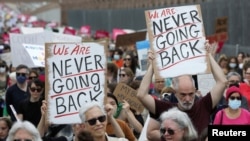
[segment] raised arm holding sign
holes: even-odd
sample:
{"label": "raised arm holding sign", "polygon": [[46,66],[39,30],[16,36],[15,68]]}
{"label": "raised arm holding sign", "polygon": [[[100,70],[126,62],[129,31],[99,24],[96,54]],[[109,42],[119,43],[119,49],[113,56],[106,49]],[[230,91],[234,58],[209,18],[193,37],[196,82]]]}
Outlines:
{"label": "raised arm holding sign", "polygon": [[[165,18],[157,21],[165,22],[161,24],[161,28],[157,28],[156,32],[151,32],[150,37],[157,37],[150,41],[154,52],[149,52],[149,67],[142,81],[139,89],[137,95],[142,104],[150,111],[151,117],[155,121],[149,123],[147,134],[149,140],[157,141],[161,140],[161,135],[159,131],[160,125],[157,120],[162,113],[172,107],[178,107],[178,109],[186,112],[191,119],[199,134],[200,134],[203,129],[207,127],[210,122],[210,113],[212,113],[213,109],[222,97],[227,81],[223,72],[215,60],[211,53],[212,52],[211,45],[206,42],[201,42],[202,35],[200,30],[196,29],[198,28],[201,20],[198,15],[197,6],[191,6],[184,7],[155,10],[153,18],[157,18],[157,12],[159,17],[165,14]],[[157,62],[161,76],[165,76],[173,77],[172,83],[178,103],[172,103],[169,101],[162,101],[155,99],[150,95],[148,93],[149,86],[152,79],[153,74],[158,72],[153,70],[153,61]],[[215,84],[206,96],[195,102],[195,93],[196,91],[194,81],[192,78],[191,74],[205,73],[209,67],[211,70],[215,80]],[[170,34],[174,31],[173,36],[176,32],[180,33],[178,29],[184,27],[183,32],[193,31],[191,26],[196,24],[195,29],[200,32],[194,32],[198,36],[194,39],[191,39],[189,35],[184,37],[184,34],[178,37],[179,42],[182,38],[183,41],[177,43],[177,35],[175,38],[171,38]],[[165,64],[158,62],[162,62],[160,54],[163,51],[167,55],[171,56],[169,63]],[[158,36],[166,36],[169,34],[168,38],[162,39],[162,43],[157,46]],[[207,57],[208,59],[206,64],[207,66],[203,66],[200,70],[197,64],[201,64],[205,62]],[[193,62],[191,62],[197,58],[203,59],[201,60]],[[178,71],[174,69],[170,69],[174,66],[178,67]],[[189,49],[184,53],[179,50]],[[151,25],[147,28],[151,30],[153,29]],[[178,28],[176,25],[180,25],[180,24],[184,25]],[[170,53],[165,51],[165,50],[171,49]],[[167,22],[168,19],[172,19],[172,22]],[[186,17],[191,16],[191,21]],[[170,70],[163,73],[163,70]],[[177,62],[172,60],[177,58]],[[179,12],[181,14],[173,15]],[[160,45],[165,48],[159,48]],[[178,49],[176,45],[180,45]],[[173,30],[168,29],[172,27]],[[150,11],[145,13],[149,14]],[[172,45],[168,43],[174,43]],[[170,15],[166,15],[170,13]],[[179,37],[183,36],[183,38]]]}

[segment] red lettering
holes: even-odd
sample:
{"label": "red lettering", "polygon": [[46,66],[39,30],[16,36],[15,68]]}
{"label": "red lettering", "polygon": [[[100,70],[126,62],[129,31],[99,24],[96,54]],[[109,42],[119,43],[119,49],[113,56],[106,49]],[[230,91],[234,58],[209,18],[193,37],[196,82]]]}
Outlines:
{"label": "red lettering", "polygon": [[69,49],[67,46],[66,48],[64,44],[63,47],[57,47],[57,45],[54,45],[54,50],[53,51],[54,55],[67,55],[68,53],[68,49]]}
{"label": "red lettering", "polygon": [[163,17],[164,15],[164,17],[168,15],[172,15],[175,14],[174,8],[170,8],[172,9],[163,9],[161,13],[161,17]]}
{"label": "red lettering", "polygon": [[149,17],[150,19],[154,19],[158,18],[158,14],[157,11],[152,11],[154,12],[148,12]]}
{"label": "red lettering", "polygon": [[79,55],[84,55],[85,53],[85,55],[90,53],[90,49],[89,51],[90,47],[81,47],[78,45],[72,50],[71,55],[73,54],[77,55],[81,54]]}

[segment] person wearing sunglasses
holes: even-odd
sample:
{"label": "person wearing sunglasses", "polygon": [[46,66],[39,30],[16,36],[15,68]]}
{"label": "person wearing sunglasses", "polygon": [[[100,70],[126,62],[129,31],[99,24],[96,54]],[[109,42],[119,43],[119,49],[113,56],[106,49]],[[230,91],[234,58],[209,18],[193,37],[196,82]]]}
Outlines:
{"label": "person wearing sunglasses", "polygon": [[[215,80],[215,84],[209,92],[204,96],[199,99],[200,100],[195,101],[196,91],[195,82],[192,75],[180,75],[176,77],[172,78],[172,85],[175,91],[175,96],[179,103],[174,103],[170,101],[166,101],[160,100],[154,98],[148,94],[148,90],[154,74],[153,64],[155,57],[153,51],[149,50],[148,53],[148,59],[149,65],[147,71],[142,80],[137,95],[137,97],[145,107],[150,113],[150,118],[151,116],[155,121],[150,120],[149,122],[150,128],[147,128],[147,136],[149,140],[159,141],[161,140],[161,136],[159,131],[160,125],[158,120],[161,113],[173,107],[178,107],[179,110],[186,112],[192,121],[199,135],[205,127],[211,122],[210,116],[216,106],[220,100],[223,95],[224,89],[226,88],[227,80],[224,73],[220,67],[215,60],[212,52],[215,46],[210,45],[206,40],[204,48],[207,52],[207,56],[209,60],[208,64],[211,70],[213,76]],[[183,73],[186,71],[183,69]]]}
{"label": "person wearing sunglasses", "polygon": [[216,113],[215,118],[213,124],[226,125],[234,125],[232,124],[241,125],[250,125],[250,112],[247,110],[243,108],[240,108],[241,104],[242,94],[239,88],[235,86],[232,86],[228,88],[226,92],[226,98],[228,105],[228,107],[221,110]]}
{"label": "person wearing sunglasses", "polygon": [[[228,88],[232,86],[234,86],[239,87],[239,86],[241,79],[241,75],[239,73],[235,72],[229,72],[227,75],[228,84],[227,87]],[[211,121],[212,123],[214,119],[217,112],[229,106],[228,105],[226,98],[226,90],[228,89],[225,89],[223,96],[217,106],[216,109],[211,116]],[[245,96],[243,95],[241,95],[241,103],[240,107],[248,110],[249,109],[248,104],[248,102]]]}
{"label": "person wearing sunglasses", "polygon": [[121,68],[119,71],[119,81],[120,83],[124,83],[128,85],[133,81],[135,77],[134,78],[134,74],[130,68]]}
{"label": "person wearing sunglasses", "polygon": [[37,129],[33,124],[28,121],[17,121],[19,122],[15,122],[10,130],[7,138],[6,141],[42,141],[41,137]]}
{"label": "person wearing sunglasses", "polygon": [[185,112],[180,111],[177,107],[173,107],[167,111],[163,112],[160,117],[161,124],[160,128],[160,132],[162,136],[163,139],[167,141],[169,140],[174,141],[189,141],[196,140],[198,137],[197,131],[196,131],[194,126],[193,126],[192,122],[189,117]]}
{"label": "person wearing sunglasses", "polygon": [[20,120],[25,120],[29,121],[35,125],[36,126],[37,126],[40,120],[41,116],[40,108],[42,105],[42,99],[43,101],[42,95],[44,92],[44,83],[38,79],[33,79],[29,82],[28,86],[28,90],[30,95],[29,98],[28,98],[24,100],[19,104],[19,108],[17,112],[18,116]]}
{"label": "person wearing sunglasses", "polygon": [[39,77],[39,76],[38,72],[34,69],[29,72],[29,76],[28,79],[30,80],[34,79],[38,79]]}
{"label": "person wearing sunglasses", "polygon": [[[107,120],[109,119],[106,119],[110,117],[112,116],[109,111],[111,107],[105,107],[104,109],[104,106],[97,102],[92,102],[84,105],[84,106],[80,108],[79,113],[80,118],[82,122],[82,124],[81,125],[84,130],[90,132],[94,139],[94,141],[128,141],[128,140],[124,138],[112,137],[108,136],[106,132]],[[106,111],[108,111],[108,117]]]}
{"label": "person wearing sunglasses", "polygon": [[10,105],[13,105],[14,108],[17,112],[19,109],[19,105],[21,101],[29,97],[28,88],[28,78],[29,70],[28,66],[24,65],[25,64],[21,64],[16,67],[16,77],[17,83],[9,87],[8,88],[6,92],[6,96],[5,98],[7,110],[8,114],[11,116],[11,120],[14,121],[16,121],[16,119],[13,112],[12,111],[10,107]]}
{"label": "person wearing sunglasses", "polygon": [[130,68],[135,76],[140,76],[141,74],[141,70],[138,68],[140,68],[138,62],[138,60],[134,52],[132,51],[126,51],[123,58],[123,67],[126,68]]}

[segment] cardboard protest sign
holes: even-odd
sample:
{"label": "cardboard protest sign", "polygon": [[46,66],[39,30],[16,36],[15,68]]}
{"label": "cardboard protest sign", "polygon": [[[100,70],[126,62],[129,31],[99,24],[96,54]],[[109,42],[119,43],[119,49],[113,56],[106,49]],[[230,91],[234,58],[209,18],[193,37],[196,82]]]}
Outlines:
{"label": "cardboard protest sign", "polygon": [[146,73],[147,69],[148,49],[150,48],[149,41],[147,40],[143,40],[145,41],[140,41],[136,42],[136,45],[138,57],[138,61],[140,66],[141,74],[144,75]]}
{"label": "cardboard protest sign", "polygon": [[153,49],[156,55],[155,70],[155,75],[159,75],[164,78],[173,77],[184,74],[189,74],[191,75],[201,73],[206,73],[208,70],[206,59],[207,59],[205,47],[205,36],[200,5],[191,5],[189,6],[185,6],[165,8],[145,11],[146,20],[150,43],[151,48]]}
{"label": "cardboard protest sign", "polygon": [[141,103],[137,98],[136,96],[137,92],[137,91],[125,84],[121,83],[119,83],[116,87],[114,91],[114,94],[119,102],[123,102],[121,101],[126,100],[129,104],[131,108],[137,111],[142,112],[144,110],[144,106]]}
{"label": "cardboard protest sign", "polygon": [[212,88],[216,83],[214,79],[212,74],[200,74],[198,75],[197,76],[198,86],[198,90],[201,92],[202,96],[205,96]]}
{"label": "cardboard protest sign", "polygon": [[141,41],[146,39],[146,33],[148,32],[144,31],[140,31],[142,32],[137,32],[128,34],[118,35],[116,38],[115,46],[116,48],[119,47],[123,47],[131,45],[135,45],[137,41]]}
{"label": "cardboard protest sign", "polygon": [[25,44],[31,44],[42,45],[44,46],[46,42],[80,42],[82,41],[81,37],[63,34],[56,33],[50,32],[41,32],[43,33],[24,34],[19,34],[11,33],[10,36],[10,41],[12,61],[13,67],[15,67],[19,65],[20,64],[26,64],[29,68],[35,67],[32,60],[31,60],[29,55],[28,53],[22,45]]}
{"label": "cardboard protest sign", "polygon": [[215,32],[216,33],[228,32],[228,17],[220,17],[216,19]]}
{"label": "cardboard protest sign", "polygon": [[23,44],[23,46],[28,53],[30,57],[30,58],[32,61],[34,66],[39,67],[45,67],[45,53],[44,46],[42,45],[27,44]]}
{"label": "cardboard protest sign", "polygon": [[101,44],[96,43],[92,42],[84,43],[46,43],[45,50],[45,63],[46,67],[45,71],[46,77],[46,98],[48,102],[48,118],[51,123],[58,124],[67,124],[80,123],[81,121],[78,114],[79,109],[87,103],[94,101],[101,102],[103,105],[105,96],[105,87],[106,77],[105,79],[106,62],[105,47]]}

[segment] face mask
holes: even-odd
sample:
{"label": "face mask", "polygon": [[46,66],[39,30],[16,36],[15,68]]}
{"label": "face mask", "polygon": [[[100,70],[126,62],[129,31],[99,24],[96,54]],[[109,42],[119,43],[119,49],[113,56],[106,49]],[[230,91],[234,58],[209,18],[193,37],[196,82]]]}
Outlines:
{"label": "face mask", "polygon": [[4,67],[0,67],[0,73],[2,73],[6,72],[6,68]]}
{"label": "face mask", "polygon": [[241,63],[240,65],[239,63],[239,68],[242,69],[243,67],[243,63]]}
{"label": "face mask", "polygon": [[241,105],[241,100],[234,99],[234,100],[229,99],[229,104],[228,102],[229,107],[235,110],[239,108]]}
{"label": "face mask", "polygon": [[26,76],[17,76],[16,78],[18,83],[23,84],[26,80],[27,79]]}
{"label": "face mask", "polygon": [[230,63],[229,66],[231,68],[235,68],[236,67],[236,63]]}
{"label": "face mask", "polygon": [[120,55],[114,55],[114,60],[119,60],[120,59]]}

